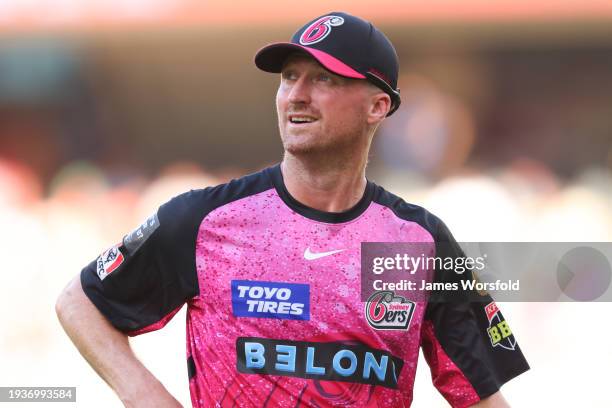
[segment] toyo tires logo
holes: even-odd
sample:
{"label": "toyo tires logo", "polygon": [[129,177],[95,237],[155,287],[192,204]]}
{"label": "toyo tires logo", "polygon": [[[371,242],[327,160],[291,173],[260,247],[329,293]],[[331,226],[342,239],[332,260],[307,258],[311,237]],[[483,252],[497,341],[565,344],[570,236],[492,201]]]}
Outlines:
{"label": "toyo tires logo", "polygon": [[393,291],[378,291],[370,296],[365,305],[365,315],[369,325],[377,330],[407,330],[410,324],[414,311],[415,303],[404,298],[398,295],[396,296]]}

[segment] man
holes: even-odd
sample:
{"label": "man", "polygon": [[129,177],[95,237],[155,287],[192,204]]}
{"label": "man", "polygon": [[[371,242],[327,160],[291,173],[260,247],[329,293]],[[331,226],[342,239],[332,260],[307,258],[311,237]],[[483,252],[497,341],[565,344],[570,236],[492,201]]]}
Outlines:
{"label": "man", "polygon": [[[368,309],[360,297],[360,250],[362,242],[407,242],[450,243],[452,248],[459,248],[444,224],[426,210],[407,203],[366,179],[365,170],[371,140],[378,125],[400,105],[397,56],[389,40],[367,21],[338,11],[314,19],[296,32],[290,43],[271,44],[258,52],[254,61],[261,70],[282,73],[276,101],[280,133],[285,153],[281,164],[216,187],[190,191],[172,199],[118,244],[104,252],[70,283],[57,302],[58,316],[68,334],[89,363],[116,392],[126,406],[165,407],[179,404],[133,355],[126,337],[160,329],[187,302],[187,352],[192,404],[197,407],[326,406],[383,407],[410,406],[419,348],[423,347],[435,385],[452,406],[507,406],[499,391],[502,384],[529,368],[517,345],[495,348],[487,331],[488,318],[504,319],[490,298],[484,303],[411,302],[411,317],[398,328],[377,326],[370,319],[398,297],[392,292],[376,292],[377,303]],[[451,249],[450,256],[461,257],[460,249]]]}

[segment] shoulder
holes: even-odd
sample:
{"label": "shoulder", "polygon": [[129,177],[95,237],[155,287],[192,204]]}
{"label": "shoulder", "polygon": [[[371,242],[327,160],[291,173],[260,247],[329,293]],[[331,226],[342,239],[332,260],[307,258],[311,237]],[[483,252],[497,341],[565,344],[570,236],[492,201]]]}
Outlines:
{"label": "shoulder", "polygon": [[210,212],[217,208],[222,206],[249,196],[257,194],[272,188],[272,184],[267,174],[268,168],[264,170],[237,178],[225,183],[200,189],[194,189],[176,196],[159,208],[159,218],[171,219],[180,223],[191,223],[194,221],[198,222]]}
{"label": "shoulder", "polygon": [[381,186],[376,185],[376,192],[373,201],[378,204],[387,208],[393,212],[395,216],[406,221],[415,222],[428,231],[436,240],[443,239],[449,233],[447,227],[441,219],[423,207],[406,201],[398,195],[390,192]]}

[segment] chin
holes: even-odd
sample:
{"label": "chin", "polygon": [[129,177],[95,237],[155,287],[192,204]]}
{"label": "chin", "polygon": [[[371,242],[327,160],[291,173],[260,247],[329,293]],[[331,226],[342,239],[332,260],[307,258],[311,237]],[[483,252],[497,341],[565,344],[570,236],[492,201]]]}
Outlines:
{"label": "chin", "polygon": [[294,155],[311,153],[319,148],[320,148],[320,140],[316,141],[316,136],[307,133],[297,134],[290,132],[289,133],[281,134],[281,139],[283,146],[284,150]]}
{"label": "chin", "polygon": [[310,143],[297,143],[287,142],[282,144],[285,151],[295,156],[312,154],[318,150],[316,146]]}

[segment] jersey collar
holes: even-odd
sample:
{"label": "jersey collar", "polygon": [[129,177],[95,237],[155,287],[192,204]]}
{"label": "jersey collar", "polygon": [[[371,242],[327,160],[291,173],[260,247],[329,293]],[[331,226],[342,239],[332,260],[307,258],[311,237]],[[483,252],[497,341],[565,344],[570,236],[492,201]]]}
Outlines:
{"label": "jersey collar", "polygon": [[375,185],[368,180],[363,196],[358,203],[347,211],[339,212],[326,212],[309,207],[296,200],[288,191],[285,185],[279,163],[273,167],[269,167],[266,171],[279,196],[285,204],[297,213],[307,218],[317,221],[328,223],[342,223],[350,221],[360,216],[368,207],[373,199],[375,189]]}

